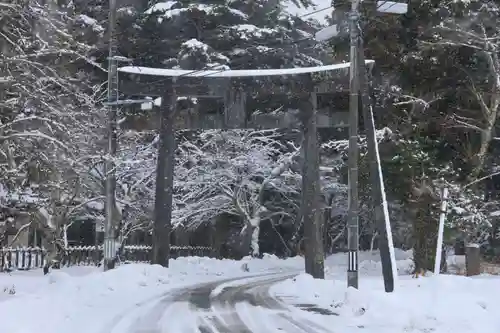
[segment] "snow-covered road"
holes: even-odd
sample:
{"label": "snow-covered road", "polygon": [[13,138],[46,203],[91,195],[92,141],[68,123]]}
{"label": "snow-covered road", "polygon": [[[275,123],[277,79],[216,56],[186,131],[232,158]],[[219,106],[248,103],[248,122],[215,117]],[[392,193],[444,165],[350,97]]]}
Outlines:
{"label": "snow-covered road", "polygon": [[130,309],[116,317],[101,333],[165,333],[169,332],[182,333],[260,333],[279,332],[302,333],[327,333],[331,331],[297,314],[301,311],[291,308],[269,294],[269,288],[275,284],[298,274],[297,272],[264,273],[251,277],[242,277],[201,284],[172,291],[147,300],[137,305],[135,309]]}
{"label": "snow-covered road", "polygon": [[172,260],[169,268],[144,264],[128,264],[104,273],[99,268],[85,267],[69,267],[45,276],[41,271],[16,272],[0,274],[0,309],[1,333],[222,333],[230,332],[273,333],[326,333],[330,332],[355,333],[447,332],[462,333],[499,333],[500,317],[493,315],[500,312],[498,287],[500,280],[498,276],[487,275],[470,278],[461,276],[443,275],[415,279],[410,276],[411,260],[406,252],[399,251],[397,258],[399,277],[396,292],[388,294],[384,292],[379,255],[375,253],[360,253],[360,290],[346,287],[347,256],[343,254],[332,255],[325,260],[327,280],[319,280],[303,273],[304,262],[301,257],[283,260],[267,255],[260,259],[246,258],[240,261],[190,257]]}

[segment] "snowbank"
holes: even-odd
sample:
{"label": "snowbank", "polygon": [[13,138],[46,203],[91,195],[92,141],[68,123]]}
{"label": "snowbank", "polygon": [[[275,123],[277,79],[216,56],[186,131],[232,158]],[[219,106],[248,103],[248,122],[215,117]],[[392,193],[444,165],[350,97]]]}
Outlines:
{"label": "snowbank", "polygon": [[[302,263],[300,259],[281,260],[273,256],[265,256],[264,260],[246,258],[242,261],[224,260],[196,257],[181,258],[171,261],[168,269],[156,265],[140,264],[124,265],[104,273],[89,267],[85,273],[77,274],[75,270],[53,271],[49,276],[44,276],[38,271],[7,275],[0,274],[0,287],[5,286],[7,290],[2,293],[0,304],[1,332],[12,333],[90,333],[111,332],[106,327],[112,327],[114,319],[129,311],[134,311],[152,300],[158,300],[173,289],[201,283],[234,277],[247,276],[263,272],[279,271],[301,267]],[[16,291],[13,295],[8,291],[12,285]],[[246,269],[241,268],[246,263]]]}
{"label": "snowbank", "polygon": [[[382,269],[379,251],[360,251],[358,255],[359,263],[358,267],[360,274],[367,275],[373,275],[377,276],[381,275]],[[338,279],[346,273],[348,260],[347,253],[339,253],[327,257],[325,261],[325,269],[327,275],[338,275]],[[395,249],[396,267],[399,275],[407,275],[411,273],[413,265],[412,256],[412,251],[404,251],[400,249]]]}
{"label": "snowbank", "polygon": [[60,271],[54,271],[55,275],[44,276],[42,270],[19,271],[15,271],[8,273],[0,273],[0,301],[11,299],[13,296],[17,296],[31,294],[45,287],[49,284],[51,279],[55,279],[62,274],[74,277],[84,276],[92,273],[99,272],[98,268],[87,266],[73,266],[75,267],[64,268]]}
{"label": "snowbank", "polygon": [[[346,276],[337,271],[343,256],[334,256],[328,259],[329,273],[326,280],[315,280],[310,275],[302,274],[272,287],[272,293],[291,305],[297,316],[303,316],[314,320],[326,328],[335,326],[335,331],[346,333],[355,332],[378,333],[424,332],[445,333],[500,333],[500,318],[497,314],[500,310],[500,278],[491,276],[482,276],[474,278],[450,275],[433,276],[415,279],[408,275],[400,276],[395,293],[384,293],[383,283],[380,273],[380,263],[375,260],[360,261],[360,289],[347,288]],[[399,260],[397,266],[403,270],[409,260],[402,251],[395,255]],[[370,255],[365,252],[364,259],[369,259]],[[336,261],[335,267],[329,266]],[[318,314],[322,311],[323,315]]]}
{"label": "snowbank", "polygon": [[285,259],[281,259],[274,255],[264,254],[262,259],[255,259],[250,257],[246,257],[239,261],[227,260],[227,262],[240,263],[240,265],[247,264],[249,272],[270,271],[281,271],[293,269],[303,269],[304,265],[304,259],[299,256]]}
{"label": "snowbank", "polygon": [[[0,318],[2,322],[1,332],[14,333],[122,333],[143,311],[148,312],[169,293],[176,289],[191,285],[237,277],[242,278],[265,272],[283,272],[303,269],[303,258],[299,257],[283,260],[266,254],[262,260],[247,257],[239,261],[191,257],[172,260],[169,269],[145,264],[128,264],[105,273],[96,268],[78,267],[54,272],[45,277],[40,271],[0,274]],[[385,294],[380,273],[381,269],[379,253],[360,252],[360,291],[346,288],[347,254],[331,255],[326,260],[327,280],[314,280],[305,273],[273,286],[271,292],[290,305],[294,316],[310,319],[330,331],[346,333],[354,332],[377,333],[425,332],[442,333],[500,333],[500,296],[500,277],[484,276],[473,278],[445,275],[415,279],[409,275],[411,264],[411,252],[395,251],[400,278],[395,293]],[[119,322],[123,326],[111,328]],[[8,291],[13,285],[15,292]]]}

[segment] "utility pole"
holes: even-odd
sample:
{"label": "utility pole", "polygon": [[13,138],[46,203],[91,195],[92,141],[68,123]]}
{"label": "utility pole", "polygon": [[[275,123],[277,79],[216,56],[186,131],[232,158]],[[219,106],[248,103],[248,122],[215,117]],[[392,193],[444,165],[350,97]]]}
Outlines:
{"label": "utility pole", "polygon": [[172,81],[163,94],[160,109],[160,126],[158,146],[158,152],[154,217],[153,235],[152,254],[151,263],[168,267],[170,254],[170,244],[171,222],[172,216],[174,171],[175,163],[175,148],[176,146],[174,124],[173,123],[176,110],[177,99]]}
{"label": "utility pole", "polygon": [[107,102],[105,103],[107,107],[107,153],[105,165],[105,195],[106,199],[105,210],[105,223],[103,251],[104,253],[104,270],[113,269],[115,265],[117,249],[116,248],[116,237],[115,232],[117,219],[116,196],[116,178],[115,174],[116,170],[115,160],[117,149],[117,133],[118,129],[117,122],[117,113],[121,104],[122,105],[140,103],[143,101],[120,101],[118,98],[118,73],[117,68],[119,62],[130,62],[130,59],[117,55],[117,42],[115,32],[117,7],[116,0],[110,0],[109,5],[109,12],[108,41],[109,45],[108,64]]}
{"label": "utility pole", "polygon": [[106,185],[105,184],[106,208],[105,233],[103,249],[104,251],[104,270],[114,269],[115,264],[115,255],[116,251],[114,226],[116,206],[116,188],[115,165],[114,160],[117,148],[117,107],[116,103],[118,99],[117,59],[114,58],[116,54],[116,39],[115,35],[116,15],[116,0],[109,0],[108,39],[109,46],[108,67],[108,74],[107,97],[108,101],[107,112],[107,153],[105,165]]}
{"label": "utility pole", "polygon": [[[362,68],[359,72],[363,115],[363,121],[367,139],[370,181],[372,187],[371,192],[371,196],[373,211],[373,218],[378,234],[378,246],[380,254],[385,291],[391,293],[394,289],[394,280],[397,273],[396,269],[395,256],[393,262],[394,250],[391,228],[389,222],[388,210],[384,187],[377,142],[375,125],[372,104],[369,94],[369,82],[366,78],[368,72],[363,64]],[[364,60],[364,51],[362,38],[360,38],[359,56],[360,62]]]}
{"label": "utility pole", "polygon": [[[394,281],[397,275],[393,242],[386,201],[378,148],[375,135],[375,126],[371,101],[369,95],[369,82],[365,65],[364,52],[359,9],[360,0],[351,0],[351,9],[349,13],[350,58],[349,141],[349,158],[348,162],[349,188],[348,237],[348,286],[358,288],[359,277],[358,270],[359,227],[358,222],[359,205],[358,184],[358,155],[359,151],[357,143],[358,136],[359,106],[363,108],[363,119],[367,137],[368,149],[368,154],[370,162],[370,174],[372,186],[372,204],[375,222],[379,236],[379,244],[385,288],[386,292],[392,292],[394,288]],[[333,15],[336,19],[336,24],[322,29],[315,34],[315,39],[319,42],[324,42],[344,34],[344,24],[342,16],[344,15],[347,2],[338,0],[333,3],[339,11],[338,15]],[[402,14],[407,12],[408,4],[384,0],[375,2],[377,11],[385,13]]]}
{"label": "utility pole", "polygon": [[359,230],[358,218],[359,210],[358,181],[358,158],[359,150],[358,146],[359,98],[360,87],[359,76],[359,61],[358,57],[359,53],[358,49],[359,45],[359,13],[358,8],[359,4],[359,0],[352,0],[349,16],[350,52],[349,112],[349,137],[348,160],[349,198],[348,203],[349,207],[348,216],[348,263],[347,280],[349,287],[358,288],[359,280],[358,266]]}
{"label": "utility pole", "polygon": [[[368,155],[370,170],[370,176],[372,187],[372,196],[373,217],[379,236],[378,240],[385,291],[390,292],[394,291],[395,283],[397,276],[397,271],[393,241],[388,209],[384,186],[381,164],[375,130],[375,125],[372,104],[369,93],[371,80],[367,79],[368,75],[365,65],[363,39],[359,30],[358,47],[358,60],[361,68],[358,72],[360,84],[364,125],[366,133],[368,149]],[[391,1],[377,1],[376,6],[376,10],[382,13],[399,14],[403,14],[407,12],[408,4]]]}
{"label": "utility pole", "polygon": [[[108,67],[107,105],[107,153],[105,167],[106,182],[105,189],[106,202],[103,251],[104,255],[104,270],[114,269],[116,263],[117,247],[116,241],[117,237],[115,233],[117,219],[116,198],[116,166],[114,161],[117,149],[117,113],[121,105],[128,105],[150,103],[148,99],[138,100],[119,100],[118,79],[118,62],[131,62],[131,60],[117,54],[117,43],[115,31],[117,7],[116,0],[109,0],[108,37],[109,48]],[[162,105],[162,133],[159,138],[166,138],[159,145],[166,147],[167,162],[161,164],[162,168],[166,166],[166,171],[160,173],[167,176],[157,179],[157,194],[155,208],[155,229],[156,241],[153,245],[153,258],[153,262],[167,266],[170,246],[169,239],[172,201],[174,151],[175,147],[175,141],[172,121],[174,110],[165,111]],[[165,93],[162,104],[169,108],[170,97],[175,99],[172,94]],[[161,220],[165,221],[165,228],[168,228],[168,232],[160,231],[157,226]],[[160,192],[159,185],[165,190]],[[163,154],[161,148],[159,153]],[[164,160],[166,156],[162,154]],[[160,162],[158,167],[160,169]]]}

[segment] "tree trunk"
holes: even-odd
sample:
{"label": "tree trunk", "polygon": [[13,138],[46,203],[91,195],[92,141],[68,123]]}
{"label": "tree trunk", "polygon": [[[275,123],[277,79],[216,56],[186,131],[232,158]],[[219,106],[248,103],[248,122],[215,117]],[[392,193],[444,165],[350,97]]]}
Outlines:
{"label": "tree trunk", "polygon": [[475,157],[474,166],[469,176],[469,181],[473,181],[477,179],[480,175],[482,173],[492,138],[492,134],[493,128],[492,126],[488,126],[485,131],[481,136],[481,144],[478,152]]}
{"label": "tree trunk", "polygon": [[47,270],[52,267],[59,268],[62,257],[61,248],[61,231],[64,222],[60,214],[59,208],[57,204],[61,197],[58,186],[60,181],[60,176],[57,171],[53,171],[55,176],[52,180],[55,185],[51,190],[50,197],[50,207],[48,221],[45,221],[46,229],[46,234],[49,242],[47,250],[46,262]]}
{"label": "tree trunk", "polygon": [[256,257],[259,255],[258,250],[258,246],[256,250],[253,247],[253,240],[256,227],[247,222],[246,226],[243,231],[242,229],[241,238],[241,249],[240,251],[243,257],[244,256],[251,255],[252,257]]}

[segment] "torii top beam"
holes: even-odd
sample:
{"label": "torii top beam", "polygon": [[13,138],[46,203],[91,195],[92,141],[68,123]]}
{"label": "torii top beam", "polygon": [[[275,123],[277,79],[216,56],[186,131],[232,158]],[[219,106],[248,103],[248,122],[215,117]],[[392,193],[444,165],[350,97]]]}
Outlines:
{"label": "torii top beam", "polygon": [[[128,74],[120,77],[120,90],[126,93],[137,95],[161,96],[166,84],[174,82],[176,92],[179,96],[206,97],[220,98],[224,96],[230,86],[236,87],[244,86],[246,91],[250,88],[251,92],[258,94],[275,94],[314,93],[325,94],[348,89],[348,78],[350,63],[344,63],[322,66],[274,69],[226,70],[219,69],[203,70],[166,69],[134,66],[125,66],[118,69],[119,73]],[[303,76],[307,75],[311,79],[305,80],[289,80],[284,77]],[[374,60],[366,60],[367,67],[371,70]]]}
{"label": "torii top beam", "polygon": [[[203,70],[166,69],[135,66],[125,66],[118,69],[121,72],[131,74],[168,77],[196,77],[235,78],[248,77],[271,76],[281,76],[303,74],[332,71],[350,68],[350,62],[346,63],[321,66],[274,69],[225,70],[221,69]],[[366,65],[374,64],[374,60],[365,60]]]}

